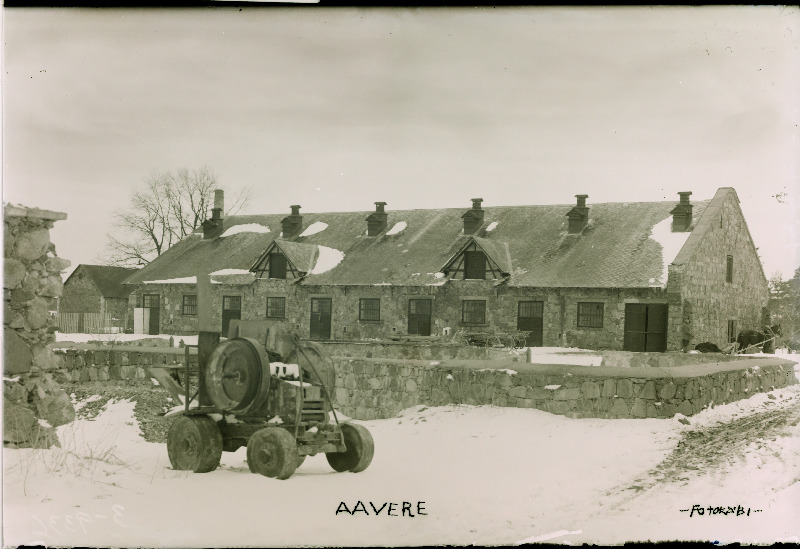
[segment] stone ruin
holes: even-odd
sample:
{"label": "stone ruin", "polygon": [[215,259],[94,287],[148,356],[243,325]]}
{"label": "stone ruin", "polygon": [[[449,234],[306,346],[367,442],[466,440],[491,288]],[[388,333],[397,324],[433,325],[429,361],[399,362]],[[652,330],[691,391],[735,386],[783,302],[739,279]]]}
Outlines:
{"label": "stone ruin", "polygon": [[50,241],[50,230],[56,221],[66,219],[67,214],[8,204],[4,204],[4,296],[3,377],[4,393],[3,436],[4,446],[43,448],[60,445],[55,428],[73,421],[75,417],[75,411],[70,398],[59,384],[68,380],[62,359],[51,351],[55,338],[56,324],[51,312],[56,310],[57,298],[61,296],[63,285],[60,273],[70,265],[70,261],[57,257],[55,247]]}

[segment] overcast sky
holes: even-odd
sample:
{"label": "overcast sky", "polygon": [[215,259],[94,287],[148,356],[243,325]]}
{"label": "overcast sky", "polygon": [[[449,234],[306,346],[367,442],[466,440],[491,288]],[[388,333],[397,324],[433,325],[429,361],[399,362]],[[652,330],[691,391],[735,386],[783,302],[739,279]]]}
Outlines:
{"label": "overcast sky", "polygon": [[553,8],[97,10],[4,9],[3,200],[68,212],[53,232],[59,255],[77,263],[95,263],[102,253],[114,210],[125,207],[130,193],[151,172],[208,166],[228,188],[251,184],[257,191],[247,213],[288,213],[290,204],[301,204],[304,212],[371,210],[375,201],[386,201],[389,209],[470,207],[470,197],[484,197],[484,206],[574,202],[574,194],[588,193],[589,202],[677,200],[677,191],[691,190],[693,200],[709,199],[720,186],[735,187],[768,276],[777,270],[789,276],[800,263],[800,10],[783,7],[557,9]]}

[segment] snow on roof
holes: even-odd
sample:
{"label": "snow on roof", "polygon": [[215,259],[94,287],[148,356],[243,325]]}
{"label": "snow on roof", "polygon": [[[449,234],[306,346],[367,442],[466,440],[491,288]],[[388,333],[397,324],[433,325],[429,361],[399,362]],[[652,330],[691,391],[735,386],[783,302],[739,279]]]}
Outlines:
{"label": "snow on roof", "polygon": [[389,231],[387,231],[386,235],[392,235],[397,234],[404,230],[407,226],[407,224],[405,221],[401,221],[396,223],[395,224]]}
{"label": "snow on roof", "polygon": [[[310,274],[319,274],[324,273],[334,268],[341,262],[344,257],[344,253],[339,250],[323,246],[319,246],[319,255],[313,268]],[[322,225],[328,226],[326,224],[322,223]]]}
{"label": "snow on roof", "polygon": [[245,269],[235,269],[229,268],[220,270],[210,273],[211,276],[235,275],[239,275],[242,274],[246,275],[253,274],[249,270]]}
{"label": "snow on roof", "polygon": [[300,235],[300,237],[310,236],[311,235],[316,234],[325,230],[328,226],[328,224],[323,222],[317,221],[306,228]]}
{"label": "snow on roof", "polygon": [[167,279],[143,281],[144,284],[197,284],[196,276],[187,277]]}
{"label": "snow on roof", "polygon": [[259,233],[269,233],[270,231],[269,227],[261,224],[254,223],[245,224],[235,225],[231,227],[221,234],[220,237],[225,237],[244,232]]}
{"label": "snow on roof", "polygon": [[490,232],[494,230],[497,227],[498,223],[497,221],[493,221],[485,230],[486,232]]}
{"label": "snow on roof", "polygon": [[659,279],[650,279],[651,285],[665,287],[668,277],[668,266],[673,262],[688,238],[691,232],[672,232],[672,217],[670,216],[653,226],[650,238],[659,243],[662,247],[662,252],[663,270]]}

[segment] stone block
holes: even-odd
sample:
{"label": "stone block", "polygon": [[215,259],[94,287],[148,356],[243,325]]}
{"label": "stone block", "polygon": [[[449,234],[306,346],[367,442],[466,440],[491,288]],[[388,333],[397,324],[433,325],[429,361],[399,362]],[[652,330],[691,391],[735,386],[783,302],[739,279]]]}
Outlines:
{"label": "stone block", "polygon": [[527,390],[526,397],[536,400],[550,400],[553,396],[553,391],[543,388],[537,387],[535,388],[530,388]]}
{"label": "stone block", "polygon": [[695,392],[695,385],[693,381],[690,381],[686,383],[684,390],[684,398],[686,399],[690,399],[694,398]]}
{"label": "stone block", "polygon": [[15,248],[16,256],[24,260],[31,261],[38,259],[45,254],[50,243],[48,230],[44,228],[40,228],[19,234],[16,237]]}
{"label": "stone block", "polygon": [[581,384],[581,392],[584,398],[592,399],[601,397],[601,391],[599,385],[595,382],[591,381],[587,381]]}
{"label": "stone block", "polygon": [[602,398],[613,398],[616,393],[616,379],[605,379],[603,383]]}
{"label": "stone block", "polygon": [[105,366],[98,367],[98,372],[97,376],[99,381],[105,381],[109,380],[109,368],[111,368],[107,365],[103,365]]}
{"label": "stone block", "polygon": [[690,400],[683,400],[677,407],[677,412],[685,416],[690,416],[694,414],[694,406]]}
{"label": "stone block", "polygon": [[576,388],[571,388],[565,389],[561,388],[556,390],[554,394],[554,400],[558,401],[565,400],[576,400],[580,398],[581,394],[580,389]]}
{"label": "stone block", "polygon": [[524,398],[518,398],[514,400],[517,407],[526,408],[533,408],[534,406],[534,402],[532,399]]}
{"label": "stone block", "polygon": [[52,427],[56,427],[67,424],[74,420],[75,416],[75,412],[74,407],[69,397],[63,390],[59,390],[57,393],[50,395],[43,399],[35,399],[35,405],[39,418],[46,420]]}
{"label": "stone block", "polygon": [[345,377],[344,384],[347,389],[355,389],[357,385],[355,375],[352,373],[348,373]]}
{"label": "stone block", "polygon": [[525,398],[527,394],[527,387],[523,386],[516,386],[512,388],[508,391],[509,397],[518,398]]}
{"label": "stone block", "polygon": [[617,379],[617,390],[616,395],[621,398],[629,398],[633,396],[633,382],[629,379]]}
{"label": "stone block", "polygon": [[635,398],[630,412],[632,416],[638,418],[642,418],[646,417],[647,413],[646,400],[641,398]]}
{"label": "stone block", "polygon": [[87,367],[89,379],[91,381],[97,381],[98,379],[98,367],[94,366]]}
{"label": "stone block", "polygon": [[664,400],[668,400],[674,397],[676,393],[676,388],[675,384],[671,382],[666,382],[661,388],[659,392],[660,398]]}
{"label": "stone block", "polygon": [[405,388],[406,392],[411,393],[415,393],[417,390],[417,386],[416,382],[412,379],[407,379],[405,384]]}
{"label": "stone block", "polygon": [[19,404],[4,400],[3,406],[4,410],[3,421],[3,438],[4,442],[19,443],[28,441],[31,437],[31,432],[36,421],[34,413],[31,409]]}
{"label": "stone block", "polygon": [[630,417],[630,409],[629,405],[625,399],[621,398],[617,398],[613,400],[613,403],[608,413],[613,417]]}
{"label": "stone block", "polygon": [[37,296],[37,298],[32,299],[26,308],[25,316],[25,320],[30,328],[33,330],[37,330],[46,327],[50,321],[49,307],[47,301]]}
{"label": "stone block", "polygon": [[654,418],[659,417],[660,410],[661,406],[656,406],[654,402],[648,400],[646,407],[646,417],[650,418]]}
{"label": "stone block", "polygon": [[12,375],[26,373],[30,371],[33,364],[33,355],[29,345],[16,331],[8,327],[4,327],[3,358],[3,367],[5,375]]}
{"label": "stone block", "polygon": [[3,287],[9,289],[14,289],[19,287],[25,277],[26,271],[25,265],[17,259],[13,258],[6,258],[4,261],[4,272]]}
{"label": "stone block", "polygon": [[651,380],[644,382],[642,390],[639,396],[640,398],[648,400],[655,400],[656,394],[655,386],[655,382]]}
{"label": "stone block", "polygon": [[671,418],[677,413],[678,409],[678,405],[671,403],[663,403],[661,408],[661,412],[660,417],[666,417]]}
{"label": "stone block", "polygon": [[566,414],[570,409],[569,402],[561,400],[563,401],[548,401],[545,406],[547,411],[554,414]]}
{"label": "stone block", "polygon": [[373,390],[377,390],[381,388],[381,382],[376,378],[372,377],[368,379],[369,388]]}
{"label": "stone block", "polygon": [[497,385],[501,387],[510,387],[513,383],[513,381],[512,376],[503,374],[505,375],[499,375],[496,381]]}

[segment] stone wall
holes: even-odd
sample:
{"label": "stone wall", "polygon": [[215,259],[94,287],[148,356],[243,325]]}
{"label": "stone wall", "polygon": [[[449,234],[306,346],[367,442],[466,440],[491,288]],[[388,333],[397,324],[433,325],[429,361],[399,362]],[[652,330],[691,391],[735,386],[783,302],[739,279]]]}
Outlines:
{"label": "stone wall", "polygon": [[669,418],[678,413],[689,416],[707,407],[747,398],[754,394],[798,383],[791,362],[778,359],[743,359],[733,362],[669,368],[624,368],[534,365],[499,361],[490,362],[458,361],[444,363],[385,359],[336,359],[337,373],[334,399],[338,410],[355,419],[379,419],[392,417],[405,408],[421,404],[435,406],[451,404],[488,405],[532,408],[576,418]]}
{"label": "stone wall", "polygon": [[[766,306],[769,297],[767,281],[738,202],[734,189],[720,189],[694,230],[692,235],[670,269],[668,289],[671,294],[679,293],[684,310],[685,338],[692,347],[699,342],[710,341],[721,347],[727,343],[727,326],[729,320],[736,320],[736,331],[747,329],[760,329],[762,308]],[[733,256],[733,282],[726,282],[727,256]]]}
{"label": "stone wall", "polygon": [[[81,348],[61,348],[55,350],[56,355],[64,362],[63,380],[74,382],[105,381],[149,380],[148,367],[168,366],[173,367],[185,364],[185,349],[164,347],[149,349],[143,349],[132,346],[113,347],[86,345]],[[196,370],[197,364],[196,349],[191,349],[190,366]]]}
{"label": "stone wall", "polygon": [[22,447],[48,447],[59,443],[54,428],[73,421],[75,413],[69,397],[58,384],[63,368],[61,361],[52,351],[55,327],[50,312],[56,309],[55,300],[62,294],[63,286],[60,274],[71,263],[56,256],[55,247],[50,241],[49,231],[56,221],[65,219],[67,214],[5,204],[4,209],[4,394],[3,443]]}

